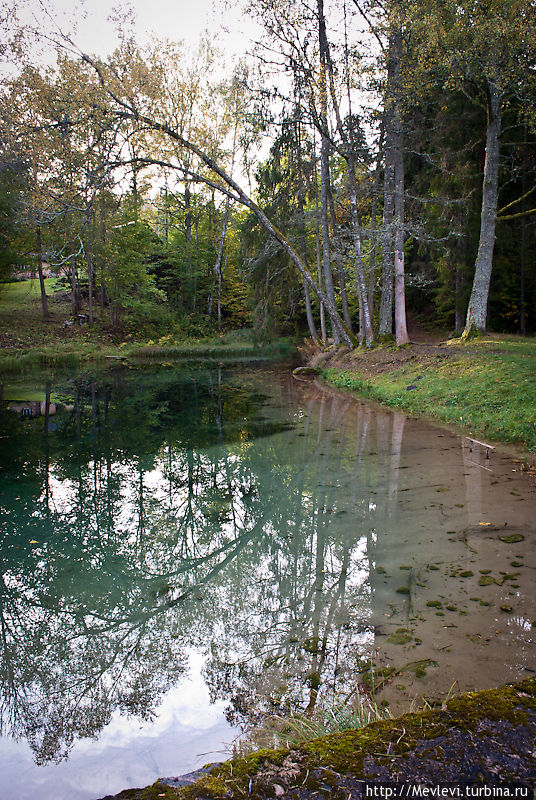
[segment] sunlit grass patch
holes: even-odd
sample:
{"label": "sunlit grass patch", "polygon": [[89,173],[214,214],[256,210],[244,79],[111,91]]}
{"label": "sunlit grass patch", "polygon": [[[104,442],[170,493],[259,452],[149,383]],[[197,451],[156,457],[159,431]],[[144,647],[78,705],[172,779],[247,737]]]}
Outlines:
{"label": "sunlit grass patch", "polygon": [[[0,284],[0,304],[6,308],[15,306],[20,309],[20,304],[27,302],[34,303],[36,299],[40,299],[40,283],[38,278],[34,278],[26,281],[19,281]],[[57,278],[45,278],[45,289],[48,297],[54,293],[61,288]]]}

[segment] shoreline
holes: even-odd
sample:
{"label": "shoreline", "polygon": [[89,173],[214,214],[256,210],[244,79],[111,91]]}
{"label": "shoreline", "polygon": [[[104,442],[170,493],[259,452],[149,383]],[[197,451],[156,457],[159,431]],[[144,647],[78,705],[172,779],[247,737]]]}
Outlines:
{"label": "shoreline", "polygon": [[323,384],[336,390],[352,394],[357,399],[400,411],[445,427],[455,432],[507,450],[515,457],[522,457],[533,465],[536,452],[536,342],[529,338],[488,336],[465,345],[456,340],[439,343],[414,343],[405,348],[383,347],[367,351],[361,348],[351,351],[336,349],[308,353],[306,371],[316,374]]}
{"label": "shoreline", "polygon": [[55,350],[35,348],[29,349],[25,352],[0,352],[0,377],[13,377],[33,371],[65,367],[102,366],[117,363],[139,366],[150,363],[168,363],[185,361],[200,358],[217,361],[224,360],[261,360],[278,359],[290,355],[294,348],[292,342],[286,338],[258,345],[249,342],[237,343],[222,341],[194,341],[175,345],[142,344],[138,345],[130,344],[125,347],[113,345],[85,348],[80,347],[67,349],[59,353]]}
{"label": "shoreline", "polygon": [[405,714],[399,717],[372,723],[362,728],[327,735],[291,749],[260,750],[245,757],[234,758],[175,779],[160,779],[144,789],[128,789],[100,800],[229,800],[245,797],[260,800],[276,797],[300,800],[331,796],[344,800],[357,800],[365,795],[365,785],[385,782],[408,785],[466,784],[470,786],[517,784],[533,788],[536,777],[536,759],[533,750],[536,739],[536,676],[496,689],[465,693],[449,700],[440,708]]}

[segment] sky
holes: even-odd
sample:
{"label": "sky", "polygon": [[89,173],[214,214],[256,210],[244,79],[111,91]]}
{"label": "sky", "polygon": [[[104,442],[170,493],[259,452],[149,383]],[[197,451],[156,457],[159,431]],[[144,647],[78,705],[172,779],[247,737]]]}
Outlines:
{"label": "sky", "polygon": [[[132,0],[132,6],[137,19],[137,32],[140,39],[150,38],[151,34],[176,40],[183,39],[194,44],[206,28],[213,32],[217,29],[226,28],[227,32],[220,30],[218,38],[221,45],[225,41],[227,47],[234,51],[243,51],[245,42],[252,31],[252,22],[241,13],[239,4],[230,3],[228,8],[219,0]],[[91,0],[91,10],[94,21],[89,21],[82,34],[90,41],[98,41],[105,36],[110,26],[105,23],[110,10],[110,3],[105,0]]]}
{"label": "sky", "polygon": [[[128,0],[116,3],[107,0],[43,0],[43,4],[48,10],[49,24],[56,25],[61,31],[72,30],[73,22],[77,30],[73,38],[82,51],[104,56],[111,52],[117,43],[114,25],[110,18],[118,9],[121,13],[130,8],[134,15],[136,39],[141,43],[149,41],[152,36],[184,41],[195,46],[204,30],[209,30],[220,48],[225,52],[226,60],[232,60],[234,56],[243,54],[251,45],[256,29],[253,21],[242,13],[240,4],[227,0]],[[41,0],[27,0],[25,14],[33,14],[38,19],[42,18]]]}

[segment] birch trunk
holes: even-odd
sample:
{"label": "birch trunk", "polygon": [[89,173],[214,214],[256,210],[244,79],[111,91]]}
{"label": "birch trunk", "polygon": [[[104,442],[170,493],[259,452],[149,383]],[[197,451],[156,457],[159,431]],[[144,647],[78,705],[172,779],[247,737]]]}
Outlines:
{"label": "birch trunk", "polygon": [[334,253],[337,266],[337,275],[339,284],[341,304],[343,314],[343,318],[347,329],[353,333],[353,329],[348,300],[346,284],[346,273],[341,252],[336,243],[337,233],[337,223],[333,195],[330,188],[329,195],[329,201],[332,231],[332,240],[334,243]]}
{"label": "birch trunk", "polygon": [[409,337],[407,331],[405,300],[405,270],[404,247],[404,160],[402,123],[399,113],[395,110],[394,162],[394,186],[395,190],[394,199],[394,278],[395,308],[395,335],[397,347],[409,343]]}
{"label": "birch trunk", "polygon": [[191,194],[189,182],[185,180],[184,203],[185,212],[184,223],[184,228],[188,266],[192,296],[192,313],[196,311],[197,290],[195,273],[192,255],[192,221],[191,198]]}
{"label": "birch trunk", "polygon": [[[327,63],[325,22],[323,0],[318,0],[317,4],[319,31],[320,53],[320,76],[319,76],[321,136],[320,161],[320,223],[322,235],[322,257],[326,294],[330,302],[336,307],[334,287],[330,261],[329,224],[328,219],[329,187],[330,182],[329,171],[329,163],[330,143],[327,135],[328,127],[328,106]],[[336,345],[340,342],[339,332],[332,326],[333,339]]]}
{"label": "birch trunk", "polygon": [[[322,258],[324,282],[327,297],[334,306],[336,305],[333,280],[330,261],[330,249],[328,215],[329,160],[329,150],[330,146],[329,141],[326,136],[322,135],[320,157],[320,221],[322,245]],[[340,340],[337,330],[332,325],[332,331],[334,343],[338,344]]]}
{"label": "birch trunk", "polygon": [[[316,197],[316,218],[315,237],[318,284],[321,288],[323,283],[322,276],[322,265],[320,239],[319,210],[318,199]],[[320,318],[321,338],[324,343],[327,341],[327,333],[324,304],[320,301]]]}
{"label": "birch trunk", "polygon": [[75,245],[74,238],[72,243],[71,262],[71,307],[73,315],[77,314],[80,308],[78,287]]}
{"label": "birch trunk", "polygon": [[488,81],[488,117],[486,139],[486,150],[484,171],[480,235],[472,290],[469,302],[463,338],[467,338],[474,331],[485,331],[489,290],[492,271],[498,196],[498,182],[501,122],[500,95],[498,88],[493,82]]}
{"label": "birch trunk", "polygon": [[49,315],[47,298],[42,265],[43,261],[41,227],[38,223],[36,230],[37,258],[37,263],[40,286],[41,304],[43,316],[46,319]]}
{"label": "birch trunk", "polygon": [[221,332],[221,300],[222,278],[222,260],[228,224],[230,209],[230,201],[228,197],[226,201],[220,240],[216,262],[214,269],[217,283],[217,324],[218,332]]}
{"label": "birch trunk", "polygon": [[102,245],[102,254],[100,258],[100,288],[99,297],[101,317],[103,316],[106,299],[106,287],[105,268],[106,264],[105,259],[105,247],[107,239],[106,216],[105,204],[103,199],[101,196],[100,207],[100,238]]}
{"label": "birch trunk", "polygon": [[[326,102],[327,100],[327,78],[329,78],[329,90],[336,118],[337,130],[345,149],[343,156],[347,164],[353,239],[354,243],[355,268],[358,290],[360,321],[360,344],[366,336],[367,347],[373,344],[373,333],[362,259],[361,234],[357,202],[357,183],[355,169],[355,155],[356,151],[353,130],[350,124],[348,135],[343,124],[335,86],[334,73],[326,30],[322,0],[318,0],[317,6],[319,21],[319,40],[321,59],[321,64],[324,68],[324,82],[326,86]],[[352,109],[349,83],[347,83],[348,117],[352,119]]]}
{"label": "birch trunk", "polygon": [[[305,195],[303,171],[300,125],[298,121],[296,131],[297,147],[298,169],[298,209],[300,236],[300,245],[303,264],[307,263],[307,233],[304,209],[305,203]],[[309,330],[311,337],[316,344],[318,341],[318,334],[312,310],[309,288],[305,279],[302,279],[304,293],[306,316]]]}
{"label": "birch trunk", "polygon": [[521,219],[521,240],[520,244],[521,248],[520,259],[520,332],[521,336],[526,336],[526,300],[525,296],[526,292],[526,217],[526,202],[525,197],[527,190],[527,125],[525,122],[524,127],[524,136],[523,140],[525,145],[523,149],[522,178],[522,194],[523,198],[521,209],[522,214]]}
{"label": "birch trunk", "polygon": [[91,213],[88,209],[86,221],[87,229],[86,255],[87,259],[88,287],[88,307],[89,323],[93,324],[94,319],[93,308],[93,262],[92,253],[91,230]]}
{"label": "birch trunk", "polygon": [[348,169],[350,200],[354,246],[355,267],[358,286],[359,303],[360,313],[360,325],[361,341],[364,334],[367,346],[371,346],[373,342],[373,334],[372,323],[368,301],[368,296],[363,267],[362,256],[360,228],[357,205],[357,195],[354,160],[353,154],[348,157]]}
{"label": "birch trunk", "polygon": [[369,274],[368,279],[368,298],[369,312],[372,319],[374,316],[374,298],[376,271],[377,245],[378,228],[377,219],[377,211],[381,171],[381,167],[383,152],[384,128],[382,123],[380,134],[377,159],[374,173],[372,205],[371,213]]}
{"label": "birch trunk", "polygon": [[382,265],[382,279],[379,318],[379,336],[392,336],[393,332],[393,264],[394,258],[393,249],[394,195],[394,171],[393,134],[392,128],[393,124],[393,111],[388,108],[385,115],[384,180],[384,194],[383,225],[381,235]]}
{"label": "birch trunk", "polygon": [[[316,157],[315,160],[314,174],[315,182],[315,243],[316,253],[317,275],[318,284],[321,288],[323,284],[322,275],[322,265],[320,239],[320,211],[318,195],[318,186],[316,164]],[[320,301],[320,319],[321,339],[324,344],[327,340],[326,318],[324,305]]]}

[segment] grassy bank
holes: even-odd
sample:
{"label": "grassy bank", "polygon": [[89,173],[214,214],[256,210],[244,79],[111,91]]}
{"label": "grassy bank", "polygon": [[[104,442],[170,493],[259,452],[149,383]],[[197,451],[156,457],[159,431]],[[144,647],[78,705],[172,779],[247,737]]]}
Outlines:
{"label": "grassy bank", "polygon": [[0,374],[18,374],[34,369],[67,366],[77,367],[89,362],[105,364],[116,360],[122,362],[137,363],[150,361],[169,362],[176,360],[194,360],[198,358],[221,360],[280,358],[290,354],[295,348],[289,339],[280,339],[265,343],[234,341],[232,335],[203,340],[176,342],[171,341],[162,346],[146,343],[118,343],[120,344],[80,341],[74,341],[59,346],[55,343],[27,348],[18,352],[0,351]]}
{"label": "grassy bank", "polygon": [[293,344],[288,338],[269,341],[257,341],[249,330],[227,332],[226,334],[194,339],[175,332],[156,339],[147,339],[142,334],[121,336],[109,329],[99,319],[92,325],[72,319],[69,294],[53,279],[45,279],[48,298],[49,316],[47,320],[43,319],[41,310],[39,280],[3,284],[0,289],[0,373],[18,373],[35,368],[63,366],[76,366],[88,362],[106,362],[115,359],[133,361],[189,359],[202,358],[224,359],[281,357],[291,352]]}
{"label": "grassy bank", "polygon": [[0,285],[0,373],[19,372],[35,367],[66,364],[71,365],[116,353],[117,348],[112,336],[99,325],[91,326],[77,324],[71,317],[71,308],[68,293],[61,287],[56,279],[46,279],[45,284],[48,298],[49,316],[45,321],[42,316],[39,281],[35,279],[5,284]]}
{"label": "grassy bank", "polygon": [[536,340],[492,335],[463,345],[457,341],[435,345],[422,343],[403,348],[377,348],[369,352],[358,351],[344,355],[318,356],[313,361],[327,381],[336,387],[353,391],[361,397],[462,428],[472,435],[494,441],[520,444],[532,451],[536,451]]}

